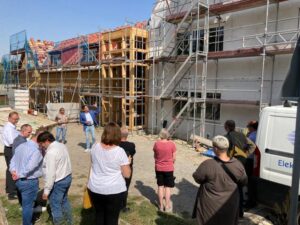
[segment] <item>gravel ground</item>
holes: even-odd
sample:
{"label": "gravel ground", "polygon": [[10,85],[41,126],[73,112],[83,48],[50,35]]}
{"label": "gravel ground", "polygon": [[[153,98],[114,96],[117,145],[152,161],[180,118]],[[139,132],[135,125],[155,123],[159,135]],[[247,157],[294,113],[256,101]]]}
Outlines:
{"label": "gravel ground", "polygon": [[[175,141],[177,148],[177,157],[175,165],[176,186],[173,191],[172,199],[173,205],[173,212],[187,216],[191,214],[198,186],[193,180],[192,174],[203,160],[206,160],[182,141]],[[129,192],[130,192],[130,195],[142,195],[155,205],[156,203],[156,185],[153,154],[152,148],[156,137],[133,134],[129,136],[128,140],[135,143],[137,152],[134,158],[134,162],[133,177]],[[90,158],[89,153],[84,153],[85,145],[85,137],[83,131],[82,126],[78,124],[69,124],[67,134],[67,144],[72,162],[73,180],[70,190],[70,194],[78,195],[82,193],[87,181],[88,172],[90,165]],[[273,224],[264,218],[267,217],[269,212],[261,207],[252,210],[246,213],[244,218],[240,222],[241,225],[247,225],[258,224],[262,225]],[[102,128],[96,128],[96,139],[100,141],[100,136],[102,132]],[[2,178],[0,186],[4,187],[4,182]],[[0,191],[3,195],[3,187]]]}

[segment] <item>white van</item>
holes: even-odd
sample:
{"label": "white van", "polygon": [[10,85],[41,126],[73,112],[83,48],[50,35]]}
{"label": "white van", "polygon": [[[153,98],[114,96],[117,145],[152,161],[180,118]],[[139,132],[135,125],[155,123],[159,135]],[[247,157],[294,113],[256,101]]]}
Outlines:
{"label": "white van", "polygon": [[296,124],[296,115],[297,107],[293,106],[289,107],[279,106],[265,107],[260,114],[259,127],[258,127],[256,143],[259,150],[259,153],[255,155],[255,169],[259,168],[259,178],[256,184],[256,195],[257,201],[273,208],[281,205],[288,204],[288,195],[292,180],[293,157],[294,149],[294,144]]}

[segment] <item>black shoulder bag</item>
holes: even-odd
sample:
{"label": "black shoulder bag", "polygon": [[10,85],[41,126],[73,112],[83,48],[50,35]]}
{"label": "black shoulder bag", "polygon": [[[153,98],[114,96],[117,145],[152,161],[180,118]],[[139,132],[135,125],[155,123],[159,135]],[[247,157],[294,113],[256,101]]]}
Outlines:
{"label": "black shoulder bag", "polygon": [[237,179],[233,174],[228,168],[228,167],[225,166],[223,162],[220,162],[221,167],[222,167],[229,177],[238,185],[238,180]]}

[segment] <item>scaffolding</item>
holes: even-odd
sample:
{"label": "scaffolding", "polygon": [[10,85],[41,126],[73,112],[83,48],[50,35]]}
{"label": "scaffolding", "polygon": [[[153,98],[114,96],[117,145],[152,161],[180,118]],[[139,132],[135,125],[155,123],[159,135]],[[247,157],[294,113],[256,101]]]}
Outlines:
{"label": "scaffolding", "polygon": [[[172,137],[184,119],[179,118],[185,113],[188,114],[192,112],[194,116],[193,125],[193,133],[195,136],[196,130],[196,121],[195,119],[197,112],[196,104],[201,104],[201,115],[205,115],[206,105],[206,90],[207,64],[209,33],[209,1],[201,1],[197,0],[187,1],[181,4],[177,2],[171,2],[164,0],[162,1],[157,1],[153,11],[154,18],[158,17],[158,22],[153,19],[152,22],[154,25],[150,31],[151,38],[150,49],[150,54],[153,60],[152,77],[153,80],[152,85],[152,134],[154,131],[154,118],[158,102],[160,103],[161,115],[160,123],[166,127]],[[181,108],[177,115],[174,116],[170,124],[167,126],[165,118],[166,114],[164,110],[166,101],[178,100],[183,98],[187,101]],[[178,91],[176,94],[175,91],[186,76],[193,81],[193,85],[189,86],[187,96],[180,96]],[[204,134],[205,128],[205,118],[201,116],[200,134]],[[181,18],[175,17],[171,21],[170,17],[175,14],[181,15]],[[186,57],[182,60],[182,54],[186,54]],[[166,76],[171,73],[175,75],[171,77]],[[198,81],[201,83],[200,88],[197,86]],[[199,64],[202,68],[202,72],[199,71]],[[156,71],[156,66],[162,67]],[[170,67],[176,68],[170,72]],[[193,68],[195,74],[190,74]],[[197,95],[198,91],[202,95]]]}
{"label": "scaffolding", "polygon": [[[102,31],[62,41],[58,43],[28,39],[25,31],[10,36],[10,54],[2,58],[4,69],[3,83],[6,88],[30,89],[31,107],[41,111],[46,111],[46,102],[80,102],[84,104],[101,103],[102,107],[101,121],[103,125],[110,121],[115,121],[127,126],[132,130],[149,128],[148,115],[151,119],[151,133],[155,133],[162,127],[166,127],[174,136],[179,128],[186,127],[186,140],[193,134],[206,135],[207,126],[223,126],[218,122],[221,103],[256,107],[258,111],[267,105],[271,105],[274,88],[281,79],[274,77],[276,55],[292,53],[299,34],[299,14],[294,17],[282,17],[279,12],[280,5],[288,1],[286,0],[159,0],[154,4],[149,33],[145,29],[146,23],[122,26],[115,29]],[[261,68],[251,68],[250,75],[242,71],[238,76],[230,70],[223,70],[226,59],[234,66],[239,67],[232,59],[247,59],[261,63]],[[246,12],[243,21],[231,22],[235,15],[250,9],[258,13],[260,21],[254,24],[249,23],[253,19]],[[295,1],[296,9],[300,5]]]}
{"label": "scaffolding", "polygon": [[[185,119],[189,119],[186,130],[186,140],[199,129],[200,136],[205,136],[205,125],[223,126],[217,122],[216,112],[220,111],[220,104],[250,105],[257,106],[259,111],[264,107],[272,104],[273,89],[274,83],[279,81],[274,78],[275,57],[280,54],[291,54],[293,50],[299,35],[299,15],[293,17],[279,18],[279,5],[287,0],[240,0],[230,1],[226,0],[212,1],[201,1],[183,0],[179,1],[157,0],[153,8],[150,33],[150,63],[152,64],[151,93],[150,92],[152,113],[151,125],[152,133],[156,132],[161,127],[166,127],[173,136]],[[238,77],[228,72],[219,71],[220,65],[224,65],[224,61],[236,58],[261,58],[261,70],[257,72],[257,76],[248,76],[248,74],[242,74]],[[231,21],[235,14],[250,9],[257,9],[264,19],[260,23],[242,25],[237,22],[235,27]],[[208,56],[194,59],[195,63],[192,65],[193,53],[199,49]],[[207,73],[207,65],[208,61],[215,68],[213,73]],[[174,118],[168,126],[165,120],[170,117]],[[197,60],[202,62],[202,66],[195,66]],[[271,74],[265,68],[271,64]],[[243,19],[250,21],[249,16]],[[209,111],[205,110],[209,104]],[[171,102],[166,105],[167,101]]]}
{"label": "scaffolding", "polygon": [[96,102],[102,106],[102,113],[99,121],[103,126],[112,120],[126,126],[131,130],[144,129],[147,124],[147,101],[146,97],[147,87],[148,71],[149,65],[144,62],[148,57],[148,32],[144,29],[146,24],[144,21],[131,26],[129,25],[122,26],[115,29],[107,30],[85,35],[54,43],[54,42],[27,40],[26,30],[12,36],[10,42],[11,48],[8,61],[9,66],[2,81],[10,84],[14,84],[13,88],[20,88],[29,89],[32,103],[34,108],[42,112],[46,112],[46,104],[49,102],[57,103],[68,102],[76,102],[91,105]]}
{"label": "scaffolding", "polygon": [[10,73],[10,63],[9,56],[10,58],[9,54],[7,55],[2,56],[2,62],[1,60],[2,67],[2,71],[3,69],[2,74],[3,74],[2,81],[2,90],[8,89],[10,82],[11,84],[10,75],[9,77]]}
{"label": "scaffolding", "polygon": [[70,39],[55,43],[53,50],[49,51],[47,59],[46,66],[42,72],[44,81],[42,87],[43,91],[44,107],[47,102],[74,102],[91,105],[96,102],[101,105],[100,81],[101,61],[99,57],[99,53],[101,34],[101,32],[85,35],[81,35],[75,38]]}

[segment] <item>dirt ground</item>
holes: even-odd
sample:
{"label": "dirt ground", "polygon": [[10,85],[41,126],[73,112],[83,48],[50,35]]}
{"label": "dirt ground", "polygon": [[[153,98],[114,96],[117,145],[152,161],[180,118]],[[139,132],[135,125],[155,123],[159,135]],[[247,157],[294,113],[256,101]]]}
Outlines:
{"label": "dirt ground", "polygon": [[[183,141],[175,141],[177,149],[177,157],[175,165],[176,186],[175,187],[172,194],[173,212],[183,215],[191,215],[198,187],[191,175],[205,158],[195,151]],[[129,136],[128,140],[135,143],[137,152],[134,158],[134,165],[132,182],[129,191],[130,195],[139,195],[143,196],[156,205],[156,183],[154,167],[154,161],[152,147],[157,137],[146,135],[139,135],[134,133]],[[84,153],[85,143],[85,137],[81,125],[75,124],[70,124],[68,128],[67,139],[68,140],[67,145],[69,149],[70,155],[72,161],[73,173],[74,178],[70,192],[74,194],[82,193],[83,188],[87,181],[87,176],[90,164],[89,153]],[[269,217],[268,211],[266,211],[263,207],[259,207],[245,213],[245,218],[241,219],[240,225],[260,224],[262,225],[273,224],[263,217]],[[96,128],[96,137],[99,141],[102,132],[102,128]]]}
{"label": "dirt ground", "polygon": [[[177,157],[175,165],[176,186],[175,186],[171,200],[173,204],[173,212],[179,214],[187,216],[191,215],[197,191],[198,185],[193,181],[192,174],[205,158],[183,142],[175,140],[177,148]],[[137,152],[134,158],[134,162],[133,177],[129,192],[132,195],[141,195],[148,199],[151,203],[156,204],[156,185],[153,154],[152,148],[156,137],[135,134],[131,134],[128,139],[136,144],[136,148]],[[68,124],[67,137],[67,144],[72,162],[73,178],[70,194],[74,194],[77,195],[83,193],[83,189],[87,182],[88,176],[88,172],[90,165],[90,154],[84,152],[85,146],[85,138],[81,124]],[[240,225],[265,224],[263,225],[273,224],[263,217],[268,216],[262,207],[254,209],[250,212],[245,213],[245,217],[240,221]],[[96,138],[99,142],[102,131],[102,128],[96,128]],[[4,184],[2,179],[1,186],[3,187]],[[55,133],[55,129],[53,129],[53,133]]]}
{"label": "dirt ground", "polygon": [[[182,144],[177,143],[177,159],[175,165],[176,187],[174,190],[172,198],[174,212],[183,213],[190,213],[192,210],[194,199],[197,192],[197,186],[192,177],[192,174],[203,159],[199,157],[199,153],[197,153],[187,146]],[[155,139],[150,136],[144,136],[135,134],[131,134],[128,139],[136,144],[136,150],[137,152],[134,158],[134,163],[133,176],[129,194],[136,195],[141,195],[145,197],[155,204],[156,198],[156,184],[153,153],[152,149]],[[70,124],[67,133],[67,146],[69,150],[72,163],[73,177],[73,182],[70,191],[73,194],[77,194],[81,192],[87,181],[87,177],[90,164],[90,154],[84,152],[85,146],[85,137],[81,125],[75,124]],[[102,128],[96,128],[96,139],[100,140]]]}

